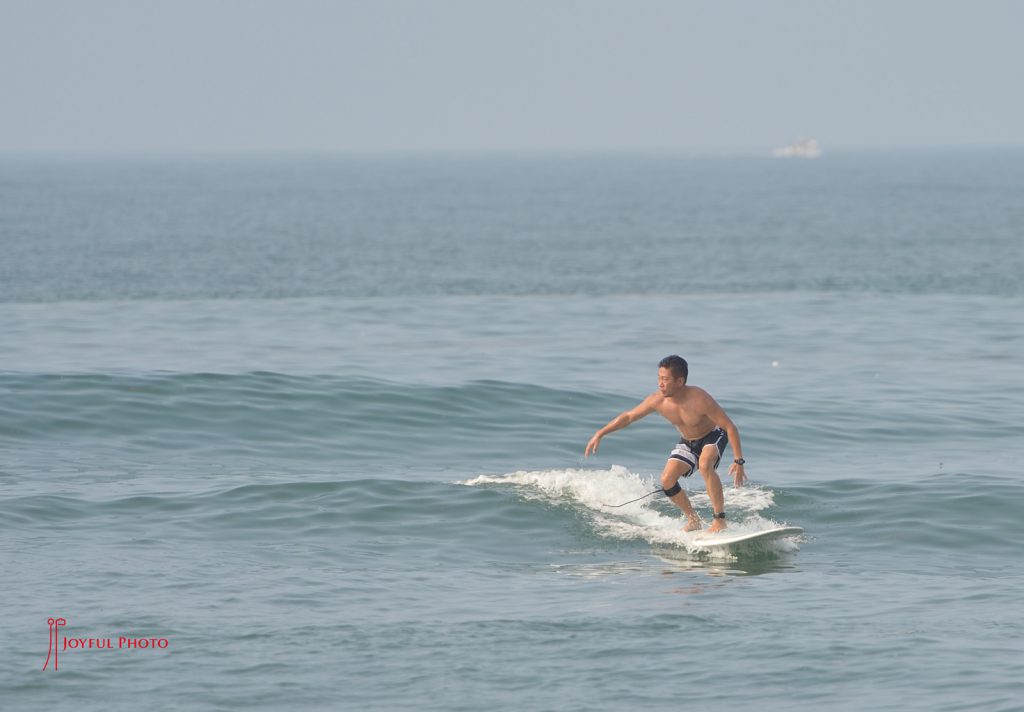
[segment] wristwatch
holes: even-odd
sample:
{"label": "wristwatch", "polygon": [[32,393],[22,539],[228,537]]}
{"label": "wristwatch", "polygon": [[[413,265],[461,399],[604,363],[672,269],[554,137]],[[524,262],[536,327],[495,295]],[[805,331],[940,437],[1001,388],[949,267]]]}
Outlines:
{"label": "wristwatch", "polygon": [[745,459],[743,458],[736,458],[738,459],[734,459],[734,463],[740,465],[745,465]]}

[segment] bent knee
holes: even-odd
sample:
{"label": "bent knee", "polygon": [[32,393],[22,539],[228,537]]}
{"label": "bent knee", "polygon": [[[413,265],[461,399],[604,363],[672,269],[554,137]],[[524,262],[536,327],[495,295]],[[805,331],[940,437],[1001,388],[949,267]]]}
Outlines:
{"label": "bent knee", "polygon": [[662,474],[660,480],[663,488],[667,489],[675,485],[680,478],[687,477],[692,473],[692,469],[686,466],[667,468]]}
{"label": "bent knee", "polygon": [[716,466],[715,468],[716,463],[712,461],[705,463],[701,463],[699,470],[701,475],[705,479],[717,477]]}

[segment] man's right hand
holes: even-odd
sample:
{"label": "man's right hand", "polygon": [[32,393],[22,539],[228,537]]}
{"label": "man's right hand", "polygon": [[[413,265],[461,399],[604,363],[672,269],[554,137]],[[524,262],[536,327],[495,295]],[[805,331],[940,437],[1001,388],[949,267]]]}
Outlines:
{"label": "man's right hand", "polygon": [[595,433],[588,443],[585,450],[585,457],[597,453],[598,447],[602,436]]}

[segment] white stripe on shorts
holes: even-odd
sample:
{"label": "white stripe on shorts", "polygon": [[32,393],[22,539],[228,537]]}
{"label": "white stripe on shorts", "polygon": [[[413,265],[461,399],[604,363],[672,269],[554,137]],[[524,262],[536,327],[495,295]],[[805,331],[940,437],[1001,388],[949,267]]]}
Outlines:
{"label": "white stripe on shorts", "polygon": [[669,457],[680,460],[690,464],[691,470],[696,469],[697,464],[696,457],[692,451],[684,443],[680,443],[675,446]]}

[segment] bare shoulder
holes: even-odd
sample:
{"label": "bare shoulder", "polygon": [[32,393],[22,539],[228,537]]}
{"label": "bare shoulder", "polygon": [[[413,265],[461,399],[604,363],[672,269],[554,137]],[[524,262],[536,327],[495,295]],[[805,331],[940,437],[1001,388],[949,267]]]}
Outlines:
{"label": "bare shoulder", "polygon": [[688,390],[691,398],[695,401],[708,402],[714,402],[714,400],[708,392],[702,388],[697,386],[688,386]]}
{"label": "bare shoulder", "polygon": [[648,412],[651,412],[657,409],[664,402],[665,398],[661,393],[656,391],[647,396],[638,407]]}
{"label": "bare shoulder", "polygon": [[716,400],[705,390],[696,386],[691,386],[690,394],[691,402],[695,408],[704,411],[712,410],[719,407]]}
{"label": "bare shoulder", "polygon": [[648,396],[639,404],[627,412],[630,422],[644,417],[658,410],[663,399],[659,392]]}
{"label": "bare shoulder", "polygon": [[732,423],[729,417],[724,410],[710,394],[702,389],[694,387],[694,391],[693,410],[702,414],[708,418],[719,427],[729,427]]}

